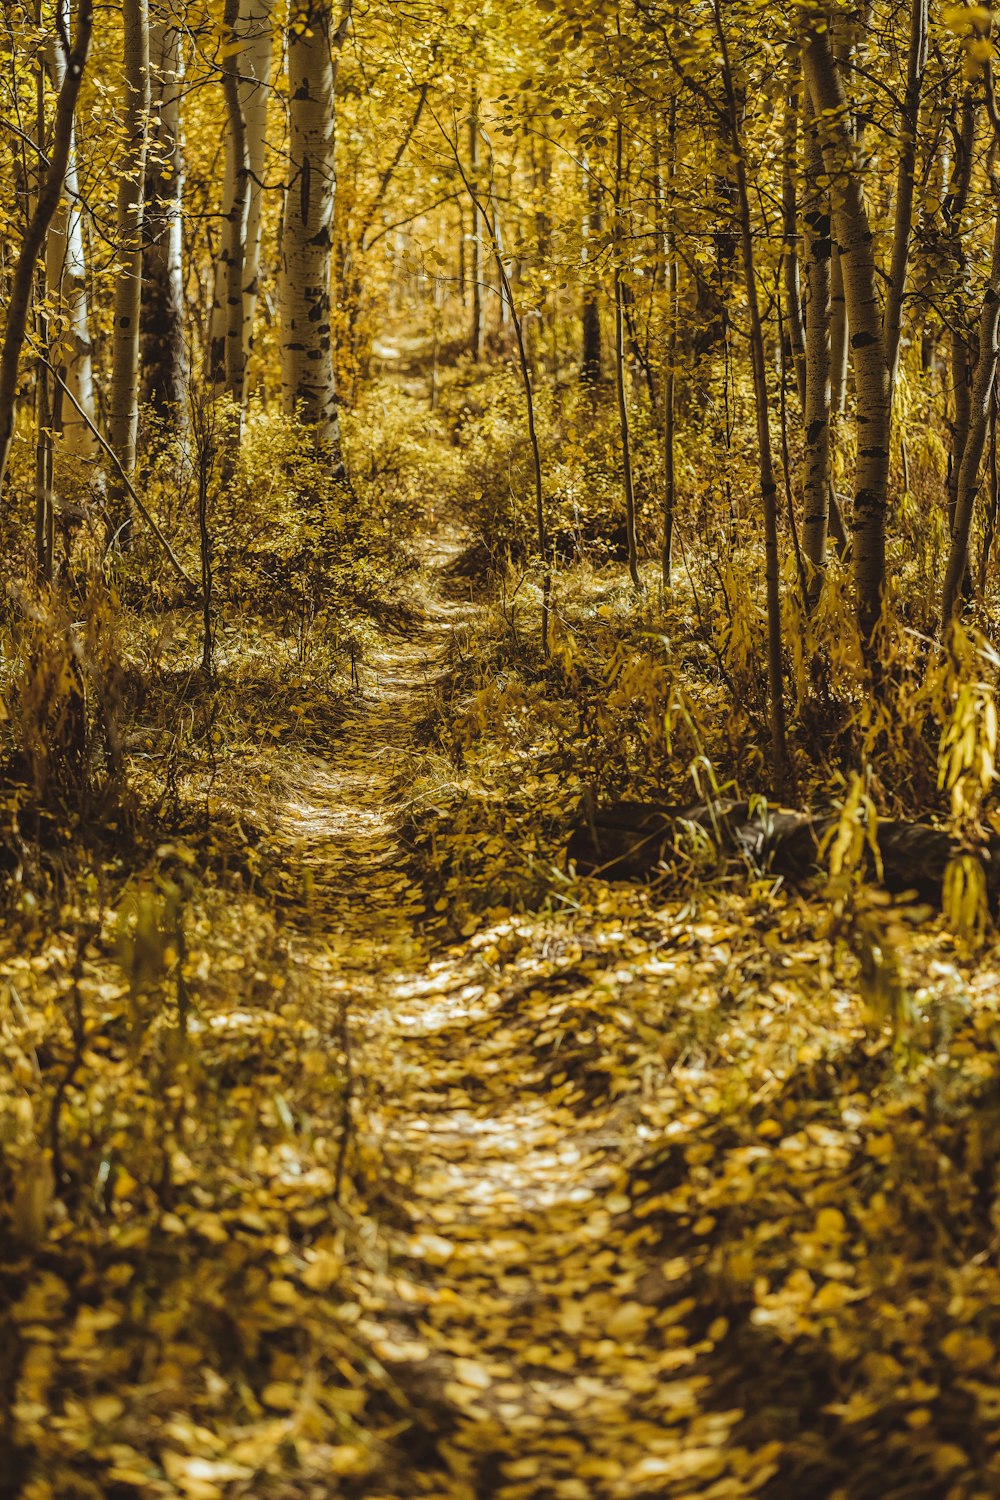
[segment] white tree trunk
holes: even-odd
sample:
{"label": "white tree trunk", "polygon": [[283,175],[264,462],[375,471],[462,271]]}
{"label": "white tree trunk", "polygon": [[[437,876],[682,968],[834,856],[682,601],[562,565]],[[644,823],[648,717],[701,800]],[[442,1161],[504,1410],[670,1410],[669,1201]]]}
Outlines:
{"label": "white tree trunk", "polygon": [[804,512],[803,551],[811,566],[808,587],[808,606],[813,609],[819,601],[823,583],[832,486],[831,413],[831,330],[832,240],[830,207],[819,131],[812,109],[807,102],[804,199],[803,206],[808,294],[805,323],[805,345],[806,391],[804,407]]}
{"label": "white tree trunk", "polygon": [[231,226],[236,190],[237,166],[229,129],[225,136],[223,188],[219,222],[219,243],[214,266],[212,299],[209,330],[207,379],[217,395],[225,390],[225,363],[227,316],[226,300],[229,281],[229,252],[231,241]]}
{"label": "white tree trunk", "polygon": [[230,210],[223,228],[221,261],[225,276],[224,295],[224,386],[233,398],[238,411],[242,411],[244,396],[243,291],[244,250],[249,198],[249,165],[246,140],[246,130],[239,85],[239,60],[236,49],[242,46],[239,34],[240,0],[225,0],[224,19],[223,89],[226,109],[227,160],[231,156],[233,171],[233,195]]}
{"label": "white tree trunk", "polygon": [[582,168],[586,198],[586,206],[582,221],[581,250],[581,265],[584,275],[584,286],[582,312],[582,345],[581,380],[595,384],[600,383],[602,368],[601,325],[598,283],[588,267],[598,256],[603,229],[600,187],[585,152],[582,157]]}
{"label": "white tree trunk", "polygon": [[[111,386],[109,404],[109,434],[112,448],[127,475],[135,468],[138,430],[139,347],[145,171],[150,98],[149,63],[148,0],[123,0],[124,45],[124,81],[123,116],[127,143],[118,188],[117,230],[118,252],[121,268],[115,288]],[[115,514],[114,521],[119,524],[123,517]],[[119,497],[119,508],[124,504],[124,495]]]}
{"label": "white tree trunk", "polygon": [[141,331],[143,396],[153,407],[183,427],[187,416],[188,365],[184,313],[182,220],[184,169],[181,102],[184,82],[182,35],[177,19],[171,15],[157,19],[150,29],[152,144],[146,179],[145,237]]}
{"label": "white tree trunk", "polygon": [[332,353],[331,306],[331,260],[335,178],[334,129],[334,91],[336,72],[330,10],[324,0],[307,0],[303,9],[293,12],[288,34],[289,116],[289,172],[285,197],[279,298],[283,400],[287,411],[296,412],[313,431],[316,442],[330,450],[336,468],[341,464],[340,437]]}
{"label": "white tree trunk", "polygon": [[956,507],[942,600],[942,632],[946,631],[957,605],[967,570],[971,524],[980,480],[980,466],[988,433],[1000,348],[1000,205],[997,205],[990,278],[984,293],[980,322],[978,357],[975,365],[968,431],[959,469]]}
{"label": "white tree trunk", "polygon": [[[239,50],[223,62],[236,76],[241,119],[238,130],[233,128],[234,113],[231,103],[226,131],[220,241],[215,266],[209,342],[209,374],[217,393],[227,387],[227,333],[231,340],[236,312],[229,300],[234,277],[238,276],[241,288],[242,351],[244,364],[251,350],[259,281],[263,181],[267,142],[267,105],[273,53],[273,15],[275,0],[240,0],[233,32],[233,44],[239,43]],[[234,362],[231,349],[228,358],[231,372]]]}
{"label": "white tree trunk", "polygon": [[[484,249],[484,220],[477,201],[474,201],[472,213],[471,262],[471,279],[472,311],[469,352],[474,360],[479,361],[483,357],[485,335],[483,297]],[[474,84],[469,121],[469,175],[476,195],[480,194],[481,186],[479,179],[480,165],[478,101],[478,92]]]}
{"label": "white tree trunk", "polygon": [[858,450],[854,503],[854,570],[858,619],[865,641],[870,642],[880,619],[885,572],[885,538],[891,428],[891,394],[872,230],[863,187],[867,166],[851,130],[848,99],[827,31],[804,8],[801,13],[804,74],[819,132],[826,173],[830,180],[833,236],[840,254],[857,397],[856,419]]}
{"label": "white tree trunk", "polygon": [[241,10],[240,27],[247,40],[239,57],[240,93],[246,133],[249,190],[244,248],[243,279],[243,307],[244,353],[247,358],[252,350],[255,312],[258,298],[264,173],[267,141],[267,105],[272,64],[274,0],[244,0]]}
{"label": "white tree trunk", "polygon": [[89,51],[92,32],[93,10],[91,0],[80,0],[76,33],[58,96],[48,158],[37,199],[28,221],[9,282],[5,322],[0,354],[0,492],[3,485],[14,435],[20,356],[24,345],[38,259],[43,250],[47,233],[62,196],[73,138],[73,121],[84,68]]}
{"label": "white tree trunk", "polygon": [[[60,344],[53,349],[54,361],[69,391],[92,425],[96,421],[82,220],[74,131],[71,135],[64,192],[49,229],[46,245],[46,290],[54,311],[66,318],[66,331]],[[93,428],[71,403],[63,402],[61,428],[65,450],[80,457],[92,457],[97,449]],[[53,84],[58,93],[65,79],[66,61],[62,45],[57,41],[50,47],[49,58]],[[68,4],[60,0],[64,27],[68,26]]]}

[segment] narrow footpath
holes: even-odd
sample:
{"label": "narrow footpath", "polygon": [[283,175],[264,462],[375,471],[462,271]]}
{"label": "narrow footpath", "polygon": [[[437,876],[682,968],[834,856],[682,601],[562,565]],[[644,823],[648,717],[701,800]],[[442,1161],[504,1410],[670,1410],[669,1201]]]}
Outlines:
{"label": "narrow footpath", "polygon": [[[451,631],[470,609],[435,590],[422,623],[367,664],[342,733],[328,760],[305,758],[286,769],[278,832],[309,891],[312,926],[338,959],[324,982],[341,997],[352,1086],[352,1154],[371,1168],[371,1211],[379,1224],[380,1262],[362,1274],[360,1328],[403,1398],[410,1417],[376,1481],[348,1492],[381,1500],[415,1495],[583,1500],[599,1496],[750,1494],[773,1472],[770,1452],[757,1457],[727,1444],[738,1410],[705,1408],[697,1359],[707,1349],[686,1326],[692,1300],[669,1294],[678,1270],[642,1248],[655,1236],[629,1219],[622,1160],[643,1139],[633,1103],[590,1091],[558,1063],[568,990],[587,978],[574,970],[573,934],[555,939],[513,919],[434,952],[425,943],[423,893],[411,880],[397,827],[406,809],[420,731],[445,670]],[[564,943],[564,979],[552,994],[553,941]],[[454,548],[445,542],[434,561],[440,575]],[[315,936],[302,939],[301,962],[308,963]]]}

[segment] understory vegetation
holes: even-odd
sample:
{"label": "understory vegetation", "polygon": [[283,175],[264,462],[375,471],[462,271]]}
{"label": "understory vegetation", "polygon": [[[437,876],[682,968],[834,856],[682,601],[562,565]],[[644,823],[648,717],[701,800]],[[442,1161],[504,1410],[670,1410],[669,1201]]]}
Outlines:
{"label": "understory vegetation", "polygon": [[[559,447],[566,553],[552,584],[549,653],[539,639],[542,580],[518,505],[525,448],[508,376],[449,368],[431,415],[417,369],[373,384],[351,462],[358,489],[314,502],[315,476],[296,468],[291,428],[247,429],[246,475],[211,496],[218,536],[210,671],[204,670],[204,614],[138,541],[125,569],[100,569],[100,539],[81,527],[74,597],[44,596],[6,629],[3,1177],[5,1491],[15,1494],[478,1494],[896,1493],[967,1494],[993,1485],[998,1026],[995,950],[975,902],[942,916],[866,884],[864,852],[877,811],[990,826],[992,659],[983,637],[955,629],[949,655],[929,651],[915,584],[899,582],[915,624],[878,697],[864,691],[845,590],[834,574],[822,616],[808,623],[789,590],[803,644],[789,723],[800,796],[840,811],[809,896],[760,871],[723,867],[712,841],[694,837],[648,890],[577,877],[563,855],[582,804],[630,794],[679,805],[770,786],[759,606],[703,530],[671,595],[623,578],[615,507],[588,484],[610,461],[614,410],[571,387],[540,417],[547,442]],[[423,1219],[409,1111],[499,1112],[511,1095],[545,1103],[541,1145],[564,1155],[569,1199],[524,1226],[515,1188],[490,1237],[442,1195]],[[378,736],[363,717],[400,642],[410,640],[438,593],[448,614],[439,675],[389,768],[365,760]],[[427,991],[446,1015],[413,1061],[392,1014]],[[364,833],[364,796],[383,801],[401,833]],[[523,1367],[557,1385],[512,1397]],[[273,530],[251,507],[262,496],[289,515]],[[572,1166],[595,1153],[604,1158],[596,1188]],[[531,1308],[507,1324],[507,1278]],[[506,1416],[483,1401],[494,1381],[508,1389]],[[353,783],[316,786],[316,759]]]}

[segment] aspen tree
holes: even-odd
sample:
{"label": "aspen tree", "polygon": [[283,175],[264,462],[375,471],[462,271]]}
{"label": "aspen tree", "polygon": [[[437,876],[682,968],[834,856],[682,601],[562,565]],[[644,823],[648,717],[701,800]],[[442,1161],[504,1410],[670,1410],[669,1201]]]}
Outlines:
{"label": "aspen tree", "polygon": [[19,362],[25,339],[36,266],[62,195],[74,139],[74,114],[91,42],[93,19],[93,0],[79,0],[75,33],[71,47],[64,35],[59,38],[65,54],[65,69],[58,95],[50,149],[41,187],[20,245],[10,282],[3,342],[0,348],[0,488],[5,478],[14,432]]}
{"label": "aspen tree", "polygon": [[142,396],[161,417],[183,429],[186,424],[189,369],[184,314],[182,215],[184,187],[184,163],[182,125],[184,70],[181,16],[170,9],[159,9],[152,15],[150,29],[151,123],[146,175],[141,326]]}
{"label": "aspen tree", "polygon": [[[83,208],[80,198],[74,123],[67,164],[64,191],[49,228],[46,243],[46,290],[51,308],[66,321],[66,333],[52,353],[59,376],[89,420],[80,417],[72,404],[63,407],[59,426],[65,451],[89,459],[97,451],[93,430],[96,420],[83,229]],[[68,3],[58,0],[57,35],[49,49],[50,74],[57,93],[62,88],[66,71],[66,55],[63,41],[68,29]]]}
{"label": "aspen tree", "polygon": [[339,52],[351,15],[345,7],[335,35],[329,7],[324,0],[307,0],[291,14],[288,36],[289,112],[288,175],[284,204],[279,300],[283,400],[287,410],[298,413],[318,444],[329,451],[335,471],[343,471],[332,352],[331,313],[331,262],[335,177],[334,134],[334,92]]}
{"label": "aspen tree", "polygon": [[[979,323],[978,347],[969,402],[966,435],[954,491],[955,500],[951,520],[951,541],[942,594],[942,629],[946,631],[968,576],[970,531],[975,502],[979,487],[982,456],[994,417],[994,404],[1000,346],[1000,176],[994,168],[991,179],[994,202],[995,227],[989,277],[984,293]],[[997,105],[992,67],[987,63],[983,70],[987,110],[995,141],[1000,143],[1000,112]]]}
{"label": "aspen tree", "polygon": [[803,552],[811,566],[807,596],[810,607],[815,607],[821,592],[825,564],[831,489],[831,272],[832,250],[830,210],[817,122],[810,107],[807,111],[805,139],[805,197],[803,207],[807,288],[805,340],[806,392],[804,411],[805,458]]}
{"label": "aspen tree", "polygon": [[477,361],[483,357],[485,329],[483,297],[484,263],[484,216],[479,204],[481,185],[479,179],[481,160],[479,133],[479,104],[477,87],[473,84],[468,130],[469,136],[469,178],[476,195],[473,200],[470,266],[471,294],[472,303],[469,348],[470,356]]}
{"label": "aspen tree", "polygon": [[[124,54],[124,85],[123,108],[125,147],[118,189],[117,220],[117,245],[120,268],[114,293],[111,384],[109,398],[109,438],[124,472],[131,475],[136,463],[138,428],[140,311],[142,283],[142,246],[145,174],[150,98],[148,0],[123,0]],[[112,522],[123,542],[128,540],[127,497],[116,478],[112,480]]]}
{"label": "aspen tree", "polygon": [[783,132],[782,163],[783,281],[788,338],[801,409],[806,409],[806,371],[805,328],[801,290],[797,190],[799,177],[798,162],[802,86],[799,60],[793,49],[789,48]]}
{"label": "aspen tree", "polygon": [[629,572],[633,585],[639,587],[638,557],[636,535],[636,510],[631,451],[631,441],[626,382],[624,323],[624,292],[623,275],[624,237],[623,123],[619,113],[616,121],[614,194],[613,199],[614,229],[614,254],[613,277],[615,321],[615,366],[626,517],[626,534]]}
{"label": "aspen tree", "polygon": [[222,231],[223,305],[223,382],[238,411],[242,409],[244,394],[244,314],[243,309],[244,249],[249,199],[249,163],[246,128],[239,85],[238,58],[241,48],[238,32],[240,0],[225,0],[223,18],[225,44],[223,56],[223,87],[227,125],[227,167],[231,164],[233,176],[231,198]]}
{"label": "aspen tree", "polygon": [[968,568],[970,531],[975,501],[978,492],[981,462],[989,430],[994,387],[997,373],[1000,331],[1000,193],[998,192],[997,211],[990,275],[984,295],[980,320],[978,347],[970,404],[970,417],[966,442],[959,469],[956,506],[942,597],[942,628],[946,629],[955,610]]}
{"label": "aspen tree", "polygon": [[858,620],[864,639],[870,642],[880,617],[885,574],[885,531],[891,431],[891,394],[872,232],[863,187],[863,170],[852,126],[842,75],[833,53],[828,28],[813,11],[801,11],[804,74],[819,131],[826,172],[831,181],[832,224],[842,270],[857,391],[858,454],[854,501],[854,574]]}
{"label": "aspen tree", "polygon": [[[215,262],[208,351],[208,377],[217,396],[231,389],[233,354],[230,343],[233,328],[242,322],[243,251],[248,203],[248,166],[245,129],[238,83],[242,45],[240,0],[224,0],[222,23],[221,80],[225,114],[223,184],[217,253]],[[230,298],[237,296],[238,306],[233,308]]]}
{"label": "aspen tree", "polygon": [[713,17],[720,50],[725,104],[720,121],[728,135],[735,177],[736,204],[743,275],[749,318],[750,346],[758,445],[758,460],[763,518],[767,612],[769,723],[775,775],[779,788],[786,784],[790,775],[784,702],[780,602],[780,564],[777,529],[777,489],[771,440],[763,327],[758,294],[745,145],[740,126],[740,114],[729,48],[718,0],[713,0]]}
{"label": "aspen tree", "polygon": [[666,270],[667,332],[663,389],[664,405],[664,510],[661,561],[662,583],[668,590],[671,585],[673,537],[676,506],[676,386],[678,343],[678,306],[679,278],[677,240],[676,172],[677,168],[677,101],[674,96],[671,100],[668,121],[668,158],[663,249]]}
{"label": "aspen tree", "polygon": [[920,105],[928,42],[928,0],[912,0],[908,54],[907,81],[902,113],[902,135],[896,182],[893,242],[884,315],[886,358],[889,366],[890,388],[895,384],[899,353],[902,315],[911,237]]}
{"label": "aspen tree", "polygon": [[[850,331],[842,262],[838,245],[834,236],[832,247],[831,274],[831,404],[833,422],[837,423],[846,413],[849,361],[849,337]],[[832,23],[834,56],[844,78],[850,77],[853,70],[859,15],[843,12],[838,9],[830,18]],[[848,111],[847,124],[853,136],[855,128],[854,114]]]}
{"label": "aspen tree", "polygon": [[592,384],[600,383],[602,371],[601,325],[598,284],[594,273],[586,268],[593,265],[600,243],[602,232],[601,191],[599,181],[585,153],[582,168],[586,198],[586,205],[582,226],[581,264],[585,275],[582,314],[582,342],[581,379]]}
{"label": "aspen tree", "polygon": [[831,405],[835,418],[843,418],[846,412],[849,359],[849,330],[842,260],[835,242],[832,247],[831,266]]}
{"label": "aspen tree", "polygon": [[[965,233],[965,219],[971,188],[976,140],[978,107],[973,91],[967,88],[964,92],[959,111],[959,126],[954,144],[954,163],[941,211],[945,232],[951,282],[965,289],[969,280],[969,257]],[[971,335],[964,317],[955,317],[951,323],[949,342],[951,392],[954,409],[952,425],[952,457],[948,480],[948,512],[949,530],[954,526],[958,498],[959,472],[966,445],[971,417],[972,367]]]}
{"label": "aspen tree", "polygon": [[241,406],[245,397],[245,365],[252,348],[259,285],[264,173],[267,148],[267,109],[273,53],[273,0],[228,0],[223,13],[224,36],[222,78],[227,121],[219,248],[215,265],[209,349],[210,374],[216,391],[228,390]]}
{"label": "aspen tree", "polygon": [[264,180],[267,145],[267,112],[272,66],[274,34],[274,0],[245,0],[241,30],[245,41],[239,59],[239,90],[246,135],[247,170],[249,174],[247,212],[243,259],[243,356],[248,357],[253,347],[255,317],[259,290]]}

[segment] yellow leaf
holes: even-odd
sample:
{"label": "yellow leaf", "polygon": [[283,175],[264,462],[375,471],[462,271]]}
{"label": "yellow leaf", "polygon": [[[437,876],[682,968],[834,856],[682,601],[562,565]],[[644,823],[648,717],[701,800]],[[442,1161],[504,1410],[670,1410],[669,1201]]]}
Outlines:
{"label": "yellow leaf", "polygon": [[116,1175],[112,1196],[119,1201],[131,1197],[140,1184],[127,1170],[123,1169]]}
{"label": "yellow leaf", "polygon": [[293,1283],[287,1280],[279,1278],[271,1283],[269,1289],[270,1300],[278,1306],[297,1306],[302,1300],[300,1293]]}
{"label": "yellow leaf", "polygon": [[92,1417],[99,1425],[106,1426],[115,1421],[125,1410],[124,1402],[118,1397],[110,1393],[94,1397],[89,1404],[89,1410]]}
{"label": "yellow leaf", "polygon": [[622,1304],[613,1311],[604,1323],[604,1330],[612,1339],[628,1340],[643,1334],[652,1311],[634,1300]]}
{"label": "yellow leaf", "polygon": [[312,1291],[325,1291],[336,1281],[343,1268],[343,1259],[336,1251],[318,1250],[313,1261],[306,1268],[301,1277],[302,1283]]}
{"label": "yellow leaf", "polygon": [[953,1444],[943,1443],[935,1446],[931,1452],[931,1461],[936,1472],[940,1475],[944,1476],[968,1466],[968,1458],[964,1451]]}
{"label": "yellow leaf", "polygon": [[328,1473],[338,1476],[361,1475],[371,1468],[372,1461],[369,1455],[361,1448],[355,1445],[337,1445],[326,1452],[324,1462]]}
{"label": "yellow leaf", "polygon": [[994,1364],[996,1357],[994,1345],[987,1336],[966,1328],[956,1328],[949,1332],[941,1341],[939,1347],[948,1359],[959,1368],[965,1370],[975,1370]]}
{"label": "yellow leaf", "polygon": [[820,1209],[816,1219],[816,1234],[823,1240],[829,1243],[838,1243],[846,1236],[846,1221],[842,1212],[835,1207],[828,1206]]}
{"label": "yellow leaf", "polygon": [[561,1411],[571,1412],[579,1410],[588,1400],[587,1394],[574,1386],[567,1386],[551,1390],[548,1394],[548,1398],[551,1404]]}
{"label": "yellow leaf", "polygon": [[260,1398],[263,1404],[273,1409],[285,1411],[295,1408],[299,1402],[299,1390],[293,1383],[285,1381],[271,1383],[264,1387]]}
{"label": "yellow leaf", "polygon": [[480,1390],[487,1390],[492,1385],[492,1378],[487,1368],[482,1364],[467,1358],[457,1358],[454,1363],[454,1371],[456,1378],[461,1384]]}
{"label": "yellow leaf", "polygon": [[820,1288],[812,1302],[813,1309],[821,1312],[837,1310],[845,1305],[852,1297],[852,1291],[841,1283],[834,1281],[829,1281]]}

